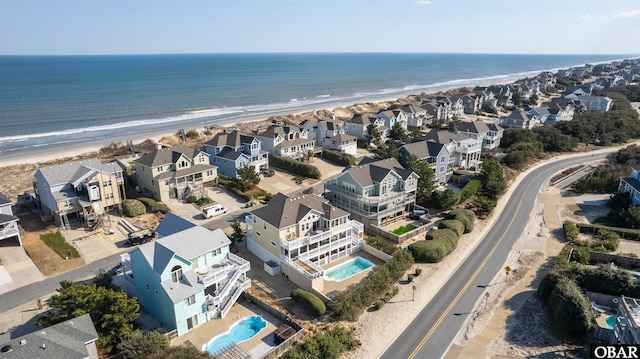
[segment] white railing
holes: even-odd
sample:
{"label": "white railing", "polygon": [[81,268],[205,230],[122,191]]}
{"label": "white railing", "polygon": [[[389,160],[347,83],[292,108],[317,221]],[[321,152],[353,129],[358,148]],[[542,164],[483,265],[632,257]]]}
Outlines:
{"label": "white railing", "polygon": [[356,233],[363,233],[364,231],[364,225],[361,223],[357,221],[353,220],[351,220],[351,224],[352,230],[356,231]]}
{"label": "white railing", "polygon": [[220,313],[221,318],[224,318],[228,313],[236,301],[244,290],[248,289],[251,285],[251,280],[247,279],[238,286],[235,289],[232,295],[221,310]]}
{"label": "white railing", "polygon": [[289,267],[293,268],[310,279],[314,279],[322,276],[324,272],[323,269],[315,264],[305,260],[302,260],[302,262],[308,265],[316,271],[316,273],[311,273],[306,269],[282,254],[281,258]]}
{"label": "white railing", "polygon": [[[205,274],[205,275],[198,273],[197,274],[199,282],[203,283],[207,287],[213,284],[228,278],[229,274],[235,271],[244,273],[250,269],[250,262],[234,254],[229,253],[227,258],[230,262],[226,264],[209,274]],[[207,270],[215,269],[211,267],[207,267]]]}
{"label": "white railing", "polygon": [[13,226],[0,230],[0,238],[3,238],[16,236],[19,234],[19,230],[14,226]]}
{"label": "white railing", "polygon": [[337,249],[342,246],[346,246],[347,244],[354,243],[353,236],[346,236],[346,237],[333,241],[328,244],[312,249],[306,252],[300,254],[299,258],[306,259],[313,257],[316,257],[322,254],[329,254],[332,250]]}

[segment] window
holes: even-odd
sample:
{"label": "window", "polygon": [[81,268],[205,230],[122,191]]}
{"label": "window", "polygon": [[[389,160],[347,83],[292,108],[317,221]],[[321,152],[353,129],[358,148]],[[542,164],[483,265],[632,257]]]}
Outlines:
{"label": "window", "polygon": [[263,228],[266,230],[267,229],[266,222],[267,221],[263,222]]}
{"label": "window", "polygon": [[159,291],[156,289],[155,291],[155,295],[158,296],[159,295]]}
{"label": "window", "polygon": [[173,282],[177,282],[182,281],[184,277],[183,275],[182,268],[179,266],[174,266],[171,271],[171,275],[172,279]]}
{"label": "window", "polygon": [[273,241],[270,241],[271,245],[275,247],[276,245],[277,244]]}
{"label": "window", "polygon": [[109,179],[104,181],[103,182],[103,186],[106,187],[110,186],[112,185],[112,181]]}
{"label": "window", "polygon": [[256,141],[254,141],[251,145],[251,149],[253,149],[254,150],[259,148],[259,143]]}
{"label": "window", "polygon": [[149,292],[150,288],[150,285],[147,281],[146,286],[146,288]]}
{"label": "window", "polygon": [[205,162],[205,155],[201,153],[198,157],[198,160],[200,163]]}
{"label": "window", "polygon": [[440,158],[440,162],[443,163],[444,163],[446,159],[444,156]]}
{"label": "window", "polygon": [[439,172],[442,173],[444,172],[444,167],[440,167]]}
{"label": "window", "polygon": [[73,207],[74,203],[73,200],[67,200],[63,201],[63,207],[67,208],[69,207]]}
{"label": "window", "polygon": [[112,199],[114,198],[114,194],[110,192],[111,193],[106,193],[105,195],[105,199]]}
{"label": "window", "polygon": [[192,295],[188,297],[184,300],[185,306],[186,307],[188,307],[194,304],[195,304],[195,295]]}

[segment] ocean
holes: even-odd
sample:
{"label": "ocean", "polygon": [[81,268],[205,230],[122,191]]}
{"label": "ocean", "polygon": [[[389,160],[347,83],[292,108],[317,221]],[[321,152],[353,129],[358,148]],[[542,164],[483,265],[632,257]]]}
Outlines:
{"label": "ocean", "polygon": [[0,158],[34,154],[94,143],[121,142],[150,134],[196,128],[218,123],[227,123],[266,118],[273,115],[325,108],[330,109],[359,102],[379,100],[473,85],[508,81],[534,75],[544,70],[552,70],[622,59],[631,56],[619,55],[511,55],[465,54],[320,53],[283,54],[200,54],[168,55],[56,56],[0,56]]}

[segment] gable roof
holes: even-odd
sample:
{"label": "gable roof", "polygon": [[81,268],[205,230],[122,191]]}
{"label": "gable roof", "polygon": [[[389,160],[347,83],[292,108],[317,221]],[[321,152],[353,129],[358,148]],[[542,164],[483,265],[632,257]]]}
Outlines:
{"label": "gable roof", "polygon": [[271,125],[264,131],[257,134],[259,135],[257,136],[269,138],[274,138],[278,135],[284,136],[290,133],[297,133],[301,132],[299,128],[293,126]]}
{"label": "gable roof", "polygon": [[283,193],[278,193],[270,199],[266,206],[251,212],[251,213],[277,228],[285,228],[296,224],[311,211],[319,212],[321,216],[329,220],[350,215],[349,213],[343,210],[333,206],[326,199],[312,195],[304,195],[296,197],[289,197]]}
{"label": "gable roof", "polygon": [[73,183],[80,180],[84,180],[87,176],[92,177],[101,172],[112,174],[118,172],[122,172],[122,170],[116,162],[112,162],[103,164],[96,158],[85,160],[72,162],[46,167],[42,167],[38,169],[49,185],[55,185]]}
{"label": "gable roof", "polygon": [[235,130],[229,133],[225,132],[221,132],[217,134],[210,140],[204,143],[207,145],[218,147],[227,146],[236,148],[241,146],[244,144],[250,144],[255,138],[254,136],[242,133],[237,130]]}
{"label": "gable roof", "polygon": [[404,148],[404,151],[410,155],[415,155],[421,159],[432,157],[437,157],[437,156],[445,145],[443,144],[425,140],[406,144],[400,148],[402,152]]}
{"label": "gable roof", "polygon": [[369,113],[358,113],[353,115],[351,119],[344,121],[347,123],[355,124],[368,125],[372,123],[374,123],[377,118],[376,115]]}
{"label": "gable roof", "polygon": [[90,354],[86,346],[92,342],[97,341],[98,335],[89,314],[84,315],[38,330],[29,334],[5,341],[4,338],[0,338],[0,347],[10,346],[11,351],[0,354],[0,358],[15,359],[31,359],[35,358],[66,359],[87,358]]}
{"label": "gable roof", "polygon": [[159,238],[173,234],[196,226],[197,225],[185,219],[172,213],[173,212],[168,212],[164,217],[157,227],[156,230]]}
{"label": "gable roof", "polygon": [[414,172],[403,168],[396,158],[391,158],[347,168],[342,173],[348,172],[350,176],[362,186],[365,187],[373,185],[383,180],[388,174],[393,172],[404,180],[411,176]]}
{"label": "gable roof", "polygon": [[470,137],[466,135],[462,134],[458,134],[445,130],[432,129],[424,135],[415,139],[418,140],[426,140],[444,144],[448,144],[454,141],[461,141],[469,139]]}
{"label": "gable roof", "polygon": [[210,156],[199,149],[192,148],[185,146],[177,146],[172,148],[164,148],[155,150],[144,155],[140,158],[133,161],[149,167],[154,167],[162,165],[174,164],[183,154],[191,160],[202,151],[206,156]]}
{"label": "gable roof", "polygon": [[470,122],[460,122],[456,123],[457,129],[462,132],[477,133],[484,133],[490,131],[498,131],[503,130],[501,127],[493,123],[488,124],[480,120]]}
{"label": "gable roof", "polygon": [[0,205],[2,205],[11,204],[12,202],[2,193],[0,193]]}

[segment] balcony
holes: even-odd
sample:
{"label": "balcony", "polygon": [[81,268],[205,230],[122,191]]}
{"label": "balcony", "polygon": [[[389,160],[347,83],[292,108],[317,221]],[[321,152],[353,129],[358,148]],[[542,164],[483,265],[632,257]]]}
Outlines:
{"label": "balcony", "polygon": [[[290,240],[285,238],[280,238],[280,243],[281,247],[290,250],[298,248],[305,245],[312,245],[320,242],[324,240],[331,240],[332,236],[338,233],[338,232],[328,229],[330,230],[318,230],[315,234]],[[364,232],[364,227],[362,223],[352,220],[346,230],[352,232],[347,234],[348,238],[353,232],[360,234]]]}
{"label": "balcony", "polygon": [[385,195],[364,195],[360,193],[355,193],[339,187],[336,181],[326,181],[325,184],[325,190],[328,190],[337,194],[341,197],[345,197],[353,199],[359,202],[369,206],[379,206],[396,201],[397,200],[405,197],[406,195],[404,191],[396,192],[392,191]]}
{"label": "balcony", "polygon": [[241,273],[246,273],[250,268],[250,262],[229,252],[228,256],[219,263],[210,267],[206,267],[196,270],[198,282],[204,284],[206,288],[216,283],[222,282],[232,276],[234,277]]}
{"label": "balcony", "polygon": [[20,235],[19,234],[19,229],[17,223],[18,222],[13,222],[6,225],[4,228],[0,229],[0,239],[8,238],[12,237]]}

